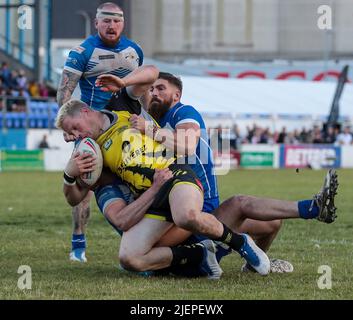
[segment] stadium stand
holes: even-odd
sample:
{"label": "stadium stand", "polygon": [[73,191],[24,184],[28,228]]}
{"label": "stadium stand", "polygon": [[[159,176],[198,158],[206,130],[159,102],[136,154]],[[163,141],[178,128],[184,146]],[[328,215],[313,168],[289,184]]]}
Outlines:
{"label": "stadium stand", "polygon": [[38,83],[32,80],[29,82],[22,70],[12,70],[6,62],[2,62],[0,70],[0,128],[15,129],[54,128],[54,120],[59,107],[55,101],[56,93],[43,84]]}

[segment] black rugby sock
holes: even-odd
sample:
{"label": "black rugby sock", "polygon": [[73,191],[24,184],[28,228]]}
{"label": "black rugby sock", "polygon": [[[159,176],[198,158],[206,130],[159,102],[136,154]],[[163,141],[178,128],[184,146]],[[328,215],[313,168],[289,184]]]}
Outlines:
{"label": "black rugby sock", "polygon": [[239,250],[242,246],[243,245],[245,240],[244,240],[243,236],[237,233],[235,233],[231,230],[225,225],[223,223],[223,228],[224,228],[222,236],[219,238],[214,240],[222,242],[226,244],[231,248],[236,251],[240,251]]}
{"label": "black rugby sock", "polygon": [[171,247],[172,252],[173,256],[173,259],[171,263],[171,266],[182,265],[197,265],[201,263],[203,259],[204,254],[203,253],[203,249],[202,245],[198,244],[190,244],[192,245],[187,245],[175,247]]}

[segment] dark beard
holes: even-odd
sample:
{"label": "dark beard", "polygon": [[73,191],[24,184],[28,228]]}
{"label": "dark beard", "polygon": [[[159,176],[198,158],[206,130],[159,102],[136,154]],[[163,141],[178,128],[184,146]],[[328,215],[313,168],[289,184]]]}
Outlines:
{"label": "dark beard", "polygon": [[149,110],[148,111],[151,116],[157,121],[158,121],[163,118],[163,117],[169,110],[171,106],[172,102],[171,100],[169,103],[162,104],[160,101],[152,100],[152,101],[149,106]]}

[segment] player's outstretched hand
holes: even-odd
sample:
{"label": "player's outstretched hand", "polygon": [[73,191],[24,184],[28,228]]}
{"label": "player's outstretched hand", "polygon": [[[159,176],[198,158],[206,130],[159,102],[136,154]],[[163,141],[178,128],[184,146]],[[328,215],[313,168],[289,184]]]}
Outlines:
{"label": "player's outstretched hand", "polygon": [[159,190],[163,185],[166,182],[173,177],[173,173],[172,172],[169,168],[164,168],[166,169],[155,169],[155,174],[154,174],[152,187],[156,188]]}
{"label": "player's outstretched hand", "polygon": [[92,155],[87,153],[81,154],[78,152],[74,152],[67,165],[65,169],[65,173],[72,177],[78,177],[84,173],[93,171],[97,163],[96,158]]}
{"label": "player's outstretched hand", "polygon": [[120,90],[126,86],[124,80],[116,76],[109,74],[105,74],[98,76],[95,85],[105,92],[116,92]]}

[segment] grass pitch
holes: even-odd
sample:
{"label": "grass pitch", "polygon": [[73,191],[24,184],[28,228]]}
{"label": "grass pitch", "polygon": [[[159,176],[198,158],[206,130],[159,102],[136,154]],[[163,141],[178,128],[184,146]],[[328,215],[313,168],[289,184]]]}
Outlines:
{"label": "grass pitch", "polygon": [[[239,271],[243,262],[238,255],[234,254],[225,258],[221,263],[224,273],[221,280],[166,278],[145,278],[118,270],[117,252],[119,243],[118,237],[99,212],[94,202],[87,234],[88,247],[87,252],[88,263],[84,264],[70,262],[68,256],[71,245],[71,211],[62,194],[62,178],[60,173],[0,173],[0,299],[179,299],[353,299],[352,263],[353,259],[353,170],[339,170],[339,193],[337,197],[338,218],[331,226],[316,221],[286,220],[276,240],[268,253],[270,257],[286,259],[292,262],[295,270],[292,274],[274,274],[264,277],[254,274],[243,274]],[[219,187],[222,200],[234,194],[246,194],[290,200],[308,199],[321,188],[325,171],[302,170],[299,174],[292,170],[267,170],[245,171],[239,170],[219,177]],[[17,285],[20,276],[17,272],[20,265],[29,265],[32,271],[32,290],[20,290]],[[319,289],[318,282],[322,274],[318,273],[318,268],[322,265],[330,266],[332,273],[332,289]]]}

